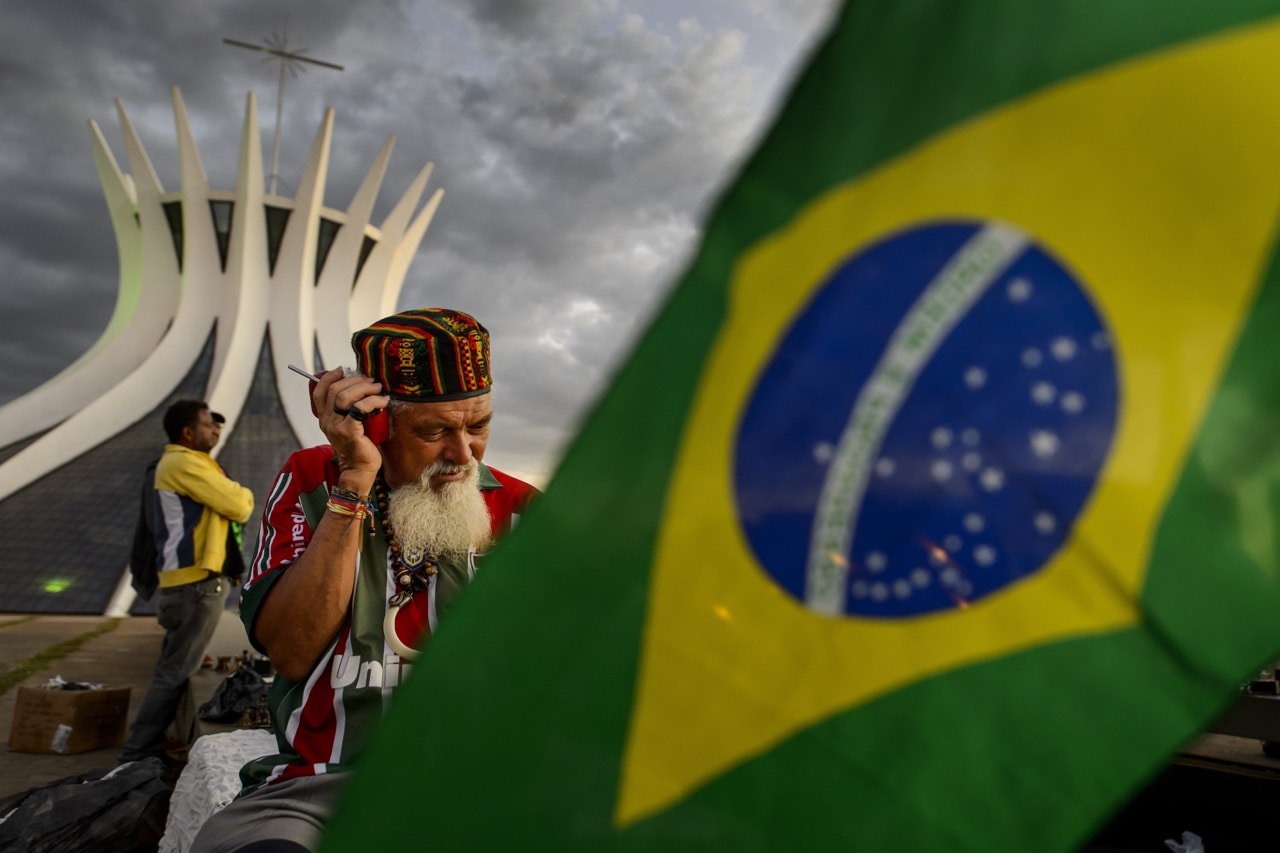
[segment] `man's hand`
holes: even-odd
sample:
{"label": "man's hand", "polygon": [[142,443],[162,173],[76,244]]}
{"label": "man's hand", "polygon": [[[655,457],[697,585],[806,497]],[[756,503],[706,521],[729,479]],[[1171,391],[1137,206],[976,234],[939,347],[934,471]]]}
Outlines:
{"label": "man's hand", "polygon": [[342,471],[354,475],[351,487],[362,495],[367,493],[382,463],[380,452],[366,434],[363,420],[348,414],[353,409],[368,414],[388,406],[391,398],[381,394],[381,385],[358,373],[347,373],[343,368],[336,368],[322,375],[311,394],[315,410],[319,412],[319,426],[333,448]]}
{"label": "man's hand", "polygon": [[[343,624],[350,607],[364,519],[327,511],[317,526],[306,549],[277,582],[261,604],[256,624],[256,632],[280,674],[291,682],[304,679]],[[381,452],[365,433],[364,422],[346,413],[353,409],[367,413],[388,406],[391,398],[380,393],[383,388],[363,375],[338,368],[321,375],[311,395],[321,429],[333,448],[341,472],[335,486],[364,497],[369,495],[382,464]]]}

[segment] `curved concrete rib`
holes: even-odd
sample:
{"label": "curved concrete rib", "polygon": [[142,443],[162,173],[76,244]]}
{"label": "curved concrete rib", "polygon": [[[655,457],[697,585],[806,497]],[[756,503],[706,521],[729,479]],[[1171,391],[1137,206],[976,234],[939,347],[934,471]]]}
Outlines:
{"label": "curved concrete rib", "polygon": [[274,370],[280,403],[294,435],[303,446],[318,444],[325,440],[310,409],[307,383],[287,368],[291,362],[312,371],[315,364],[315,312],[316,308],[315,267],[321,214],[331,148],[334,113],[330,108],[325,114],[306,163],[296,198],[279,249],[273,283],[270,288],[270,330]]}
{"label": "curved concrete rib", "polygon": [[[265,210],[263,204],[263,167],[255,97],[248,93],[225,269],[214,286],[219,298],[217,336],[214,361],[206,394],[210,406],[225,415],[227,422],[223,431],[228,436],[233,433],[252,385],[267,324],[270,289]],[[216,247],[216,236],[211,226],[209,233]],[[215,264],[209,271],[216,274],[219,267]]]}
{"label": "curved concrete rib", "polygon": [[[417,243],[406,239],[408,225],[433,170],[433,163],[427,163],[419,172],[405,193],[385,219],[381,228],[381,238],[370,254],[357,280],[350,302],[349,322],[353,328],[361,328],[394,312],[408,264],[403,266],[398,277],[393,274],[395,254],[406,249],[410,258],[417,252]],[[424,211],[425,222],[429,222],[439,198],[433,198]]]}
{"label": "curved concrete rib", "polygon": [[438,208],[444,198],[444,189],[437,189],[410,225],[394,248],[384,273],[386,284],[382,291],[381,300],[374,313],[376,317],[386,316],[395,312],[403,283],[413,259]]}
{"label": "curved concrete rib", "polygon": [[124,375],[138,366],[155,346],[167,327],[176,301],[144,288],[142,234],[135,216],[137,200],[132,179],[122,173],[97,124],[89,120],[95,162],[116,237],[119,265],[117,299],[106,329],[90,349],[48,381],[0,408],[0,447],[5,447],[51,428],[91,402]]}
{"label": "curved concrete rib", "polygon": [[315,321],[317,344],[322,362],[328,368],[352,364],[353,356],[349,342],[352,331],[368,324],[354,325],[349,314],[359,259],[366,235],[379,239],[378,235],[369,233],[374,204],[379,193],[396,139],[395,134],[389,135],[342,217],[343,224],[336,235],[325,265],[316,284],[317,295]]}

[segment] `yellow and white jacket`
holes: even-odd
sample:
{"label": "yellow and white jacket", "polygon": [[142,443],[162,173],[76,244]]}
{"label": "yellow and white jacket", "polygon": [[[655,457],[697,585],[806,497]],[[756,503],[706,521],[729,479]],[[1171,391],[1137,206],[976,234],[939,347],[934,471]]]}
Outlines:
{"label": "yellow and white jacket", "polygon": [[193,583],[220,572],[225,561],[229,521],[246,522],[252,513],[254,503],[252,491],[229,478],[220,466],[209,454],[174,444],[166,444],[157,468],[155,481],[156,517],[155,537],[159,560],[159,587],[168,588]]}

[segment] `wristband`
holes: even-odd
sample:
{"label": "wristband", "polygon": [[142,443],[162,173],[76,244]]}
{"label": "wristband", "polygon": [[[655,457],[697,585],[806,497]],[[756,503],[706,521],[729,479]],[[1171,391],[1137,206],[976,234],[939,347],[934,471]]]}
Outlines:
{"label": "wristband", "polygon": [[331,498],[338,498],[350,502],[361,504],[367,503],[369,495],[361,496],[353,491],[335,486],[329,489],[329,494]]}
{"label": "wristband", "polygon": [[358,518],[362,518],[367,514],[367,510],[363,505],[354,507],[343,504],[330,500],[326,507],[327,511],[339,515]]}

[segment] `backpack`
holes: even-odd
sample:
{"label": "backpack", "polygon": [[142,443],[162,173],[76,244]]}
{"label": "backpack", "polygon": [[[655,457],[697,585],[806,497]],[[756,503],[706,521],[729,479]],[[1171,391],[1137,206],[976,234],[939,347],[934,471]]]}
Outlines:
{"label": "backpack", "polygon": [[157,459],[146,468],[142,482],[140,514],[135,529],[130,558],[131,585],[141,600],[150,600],[158,586],[158,574],[157,569],[158,555],[155,544],[154,529],[155,503],[154,492],[155,472],[159,460]]}
{"label": "backpack", "polygon": [[242,551],[243,545],[242,535],[243,525],[234,521],[229,521],[226,548],[226,557],[221,572],[235,583],[239,583],[245,574],[246,566]]}

